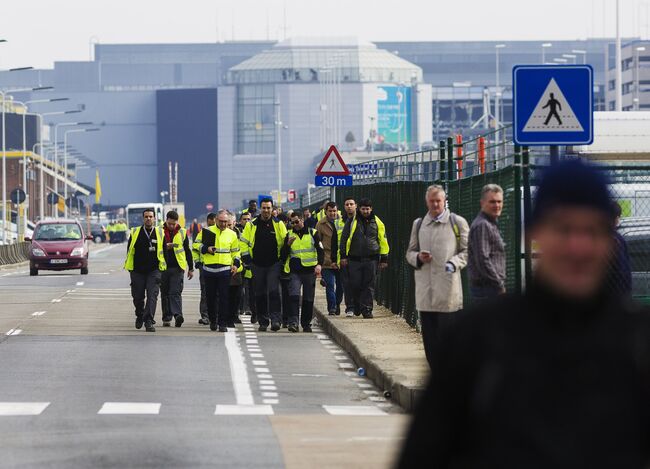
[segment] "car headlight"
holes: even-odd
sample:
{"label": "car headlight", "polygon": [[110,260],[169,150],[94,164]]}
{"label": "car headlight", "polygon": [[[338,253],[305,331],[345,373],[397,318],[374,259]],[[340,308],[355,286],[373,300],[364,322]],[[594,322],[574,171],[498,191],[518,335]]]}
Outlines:
{"label": "car headlight", "polygon": [[37,257],[45,257],[46,255],[46,254],[42,249],[38,248],[32,248],[32,255],[33,255]]}
{"label": "car headlight", "polygon": [[81,247],[77,247],[72,250],[70,255],[73,256],[82,256],[83,254],[83,248]]}

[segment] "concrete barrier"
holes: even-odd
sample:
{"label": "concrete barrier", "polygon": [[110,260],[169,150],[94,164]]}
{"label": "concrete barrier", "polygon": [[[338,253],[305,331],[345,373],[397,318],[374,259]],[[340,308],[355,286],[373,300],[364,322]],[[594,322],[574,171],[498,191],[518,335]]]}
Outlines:
{"label": "concrete barrier", "polygon": [[8,265],[21,263],[29,260],[29,250],[32,243],[26,242],[7,245],[0,245],[0,265]]}

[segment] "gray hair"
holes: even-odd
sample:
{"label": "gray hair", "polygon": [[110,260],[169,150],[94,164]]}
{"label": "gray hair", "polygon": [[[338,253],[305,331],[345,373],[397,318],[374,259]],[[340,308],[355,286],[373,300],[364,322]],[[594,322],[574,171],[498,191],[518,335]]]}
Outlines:
{"label": "gray hair", "polygon": [[481,199],[482,199],[489,193],[498,193],[503,194],[503,190],[499,185],[495,184],[487,184],[482,188],[481,193]]}
{"label": "gray hair", "polygon": [[427,189],[426,191],[425,198],[431,193],[442,193],[446,197],[446,193],[444,187],[440,185],[430,185]]}
{"label": "gray hair", "polygon": [[225,209],[220,209],[219,211],[218,209],[217,216],[219,216],[224,214],[227,215],[229,218],[231,214],[231,212],[229,210]]}

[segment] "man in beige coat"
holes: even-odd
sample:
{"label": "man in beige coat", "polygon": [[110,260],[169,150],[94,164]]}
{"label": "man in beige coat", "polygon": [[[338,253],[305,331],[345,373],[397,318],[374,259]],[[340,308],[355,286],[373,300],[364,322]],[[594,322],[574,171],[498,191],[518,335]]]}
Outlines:
{"label": "man in beige coat", "polygon": [[420,315],[425,352],[430,365],[440,338],[453,321],[454,313],[463,308],[463,298],[460,271],[467,265],[469,225],[466,220],[458,215],[451,213],[446,207],[446,195],[442,186],[432,185],[427,190],[425,198],[429,212],[422,218],[414,221],[406,257],[408,263],[415,268],[415,290],[416,308]]}

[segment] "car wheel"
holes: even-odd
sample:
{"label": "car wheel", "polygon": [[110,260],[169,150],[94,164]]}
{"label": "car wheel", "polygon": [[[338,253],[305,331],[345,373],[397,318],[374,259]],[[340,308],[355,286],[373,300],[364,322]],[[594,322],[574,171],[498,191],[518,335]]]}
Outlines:
{"label": "car wheel", "polygon": [[89,271],[88,268],[89,267],[82,267],[81,270],[81,275],[87,275]]}
{"label": "car wheel", "polygon": [[102,239],[101,236],[97,235],[96,237],[95,235],[94,242],[97,244],[102,243]]}
{"label": "car wheel", "polygon": [[38,274],[38,269],[36,269],[30,268],[30,276],[37,276]]}

